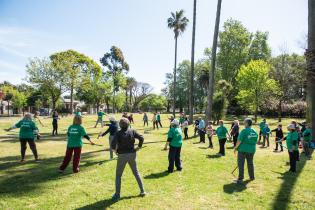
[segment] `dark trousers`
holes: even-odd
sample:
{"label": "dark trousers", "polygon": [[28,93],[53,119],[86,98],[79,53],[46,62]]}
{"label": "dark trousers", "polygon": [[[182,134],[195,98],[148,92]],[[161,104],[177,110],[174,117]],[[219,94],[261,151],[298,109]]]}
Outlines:
{"label": "dark trousers", "polygon": [[227,139],[225,138],[223,139],[219,139],[220,150],[219,151],[220,154],[225,155],[225,144]]}
{"label": "dark trousers", "polygon": [[211,135],[208,135],[209,145],[209,147],[213,148],[212,137]]}
{"label": "dark trousers", "polygon": [[[275,139],[276,143],[276,148],[275,149],[277,152],[278,148],[279,146],[282,152],[283,150],[282,142],[280,141],[281,139],[282,138],[277,138]],[[279,140],[280,142],[278,142]]]}
{"label": "dark trousers", "polygon": [[267,147],[269,147],[269,135],[263,135],[263,147],[265,147],[267,141]]}
{"label": "dark trousers", "polygon": [[201,142],[204,143],[205,143],[205,132],[203,130],[199,130],[200,142],[201,144]]}
{"label": "dark trousers", "polygon": [[291,172],[296,172],[296,162],[297,160],[296,151],[292,151],[294,152],[289,152],[290,169]]}
{"label": "dark trousers", "polygon": [[53,128],[52,135],[58,135],[58,124],[53,124]]}
{"label": "dark trousers", "polygon": [[258,144],[260,144],[262,135],[262,134],[261,130],[259,133],[259,137]]}
{"label": "dark trousers", "polygon": [[185,137],[183,138],[188,139],[188,128],[184,128],[184,135]]}
{"label": "dark trousers", "polygon": [[162,128],[162,125],[160,120],[156,122],[158,123],[157,124]]}
{"label": "dark trousers", "polygon": [[194,136],[196,136],[198,132],[198,128],[196,126],[194,129]]}
{"label": "dark trousers", "polygon": [[29,146],[32,151],[33,155],[34,155],[35,159],[38,159],[38,156],[36,146],[34,139],[26,139],[22,138],[20,139],[21,153],[21,158],[23,161],[25,157],[25,153],[27,148],[27,142]]}
{"label": "dark trousers", "polygon": [[147,125],[148,127],[148,121],[144,121],[144,126]]}
{"label": "dark trousers", "polygon": [[175,164],[175,165],[177,169],[177,170],[181,170],[182,169],[180,157],[181,149],[181,147],[176,147],[170,146],[168,158],[169,160],[169,165],[168,170],[169,172],[173,172],[174,168],[174,162]]}
{"label": "dark trousers", "polygon": [[159,126],[157,121],[153,121],[153,129],[157,128],[158,130],[159,128]]}
{"label": "dark trousers", "polygon": [[244,172],[245,158],[247,162],[248,173],[251,180],[255,178],[254,173],[254,168],[253,159],[254,153],[238,152],[238,161],[239,175],[238,179],[241,180],[245,179],[244,178]]}
{"label": "dark trousers", "polygon": [[239,134],[237,133],[238,134],[234,134],[233,137],[233,144],[235,148],[237,141]]}
{"label": "dark trousers", "polygon": [[305,141],[303,141],[303,146],[306,157],[310,158],[311,157],[310,152],[310,143]]}
{"label": "dark trousers", "polygon": [[65,156],[62,164],[59,169],[61,170],[65,170],[72,158],[72,154],[74,153],[73,162],[73,172],[75,173],[79,172],[79,167],[81,155],[81,147],[75,147],[73,148],[67,148]]}

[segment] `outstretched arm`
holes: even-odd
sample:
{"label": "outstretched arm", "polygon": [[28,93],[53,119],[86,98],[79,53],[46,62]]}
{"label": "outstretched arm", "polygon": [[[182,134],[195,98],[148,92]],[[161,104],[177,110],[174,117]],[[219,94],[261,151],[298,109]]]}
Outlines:
{"label": "outstretched arm", "polygon": [[95,145],[95,144],[90,138],[87,134],[83,136],[85,138],[89,141],[91,145]]}

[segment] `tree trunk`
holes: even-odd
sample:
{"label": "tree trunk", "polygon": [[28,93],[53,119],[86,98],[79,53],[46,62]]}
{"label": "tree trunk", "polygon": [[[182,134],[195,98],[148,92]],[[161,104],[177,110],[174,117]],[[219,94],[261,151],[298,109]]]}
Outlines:
{"label": "tree trunk", "polygon": [[221,7],[222,0],[218,0],[217,9],[215,26],[213,39],[211,64],[211,68],[209,74],[209,81],[208,98],[207,115],[207,119],[210,121],[212,117],[212,111],[213,107],[212,106],[213,102],[214,86],[214,79],[216,63],[216,55],[218,38],[219,28],[220,21]]}
{"label": "tree trunk", "polygon": [[128,89],[126,89],[125,94],[125,111],[129,111],[128,100]]}
{"label": "tree trunk", "polygon": [[308,0],[308,48],[306,52],[307,64],[307,76],[308,100],[308,106],[310,114],[309,115],[311,119],[310,120],[312,127],[312,132],[313,140],[315,137],[315,90],[314,92],[315,86],[315,1],[313,0]]}
{"label": "tree trunk", "polygon": [[129,99],[130,111],[133,111],[131,110],[132,106],[132,88],[130,88],[129,95]]}
{"label": "tree trunk", "polygon": [[282,120],[282,100],[279,100],[278,116],[278,122],[281,122]]}
{"label": "tree trunk", "polygon": [[173,91],[173,115],[175,118],[175,112],[176,106],[175,108],[176,100],[176,79],[177,63],[177,38],[179,37],[175,36],[175,56],[174,71],[174,82],[173,86],[174,90]]}
{"label": "tree trunk", "polygon": [[194,66],[195,66],[194,62],[195,48],[195,40],[196,22],[196,8],[197,0],[194,0],[193,13],[193,21],[192,38],[192,42],[191,61],[190,83],[189,102],[189,119],[190,123],[193,123],[193,118],[194,112],[193,107],[194,109]]}
{"label": "tree trunk", "polygon": [[74,88],[73,84],[71,84],[70,97],[70,112],[72,115],[73,111],[73,94]]}

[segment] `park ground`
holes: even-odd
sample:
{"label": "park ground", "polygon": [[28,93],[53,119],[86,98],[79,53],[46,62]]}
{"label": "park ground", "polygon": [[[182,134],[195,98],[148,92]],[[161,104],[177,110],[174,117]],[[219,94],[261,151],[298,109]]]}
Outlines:
{"label": "park ground", "polygon": [[[51,136],[51,118],[42,119],[45,127],[39,126],[42,138],[36,141],[41,161],[36,163],[28,147],[26,163],[20,164],[20,150],[17,130],[6,133],[3,129],[16,123],[20,118],[0,118],[0,209],[120,209],[256,209],[315,209],[315,160],[308,160],[302,155],[298,167],[298,172],[294,175],[286,172],[288,168],[288,152],[278,153],[273,152],[274,145],[273,140],[270,148],[263,149],[258,147],[255,156],[255,166],[256,180],[245,185],[238,185],[231,182],[236,178],[231,174],[236,165],[236,158],[233,153],[232,144],[227,142],[227,155],[223,157],[217,157],[218,147],[217,137],[214,138],[214,149],[208,149],[206,144],[196,144],[199,138],[191,138],[184,142],[182,151],[183,171],[170,174],[165,173],[168,164],[167,157],[167,152],[162,150],[166,140],[167,127],[170,126],[166,115],[162,115],[164,128],[155,131],[150,128],[143,128],[140,114],[134,114],[135,122],[133,127],[143,134],[145,139],[144,148],[138,152],[138,165],[148,195],[144,198],[138,197],[139,191],[135,180],[129,168],[125,170],[122,181],[122,199],[117,202],[112,202],[111,197],[114,192],[114,184],[116,160],[109,161],[108,142],[107,136],[98,140],[96,138],[99,132],[106,128],[94,128],[96,116],[84,116],[83,124],[89,134],[97,145],[84,144],[81,162],[80,173],[73,175],[70,164],[64,174],[60,175],[57,170],[64,156],[66,145],[66,130],[72,121],[71,117],[61,118],[59,125],[60,136],[55,137]],[[277,119],[267,119],[272,128],[276,127]],[[287,125],[292,119],[284,119],[283,124]],[[193,133],[192,125],[188,130],[191,137]],[[248,179],[247,172],[244,179]]]}

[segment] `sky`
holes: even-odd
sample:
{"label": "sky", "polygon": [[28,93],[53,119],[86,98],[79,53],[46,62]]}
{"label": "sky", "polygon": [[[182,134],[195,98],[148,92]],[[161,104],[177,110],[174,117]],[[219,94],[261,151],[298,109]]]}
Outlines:
{"label": "sky", "polygon": [[[180,37],[178,43],[178,61],[191,58],[191,47],[193,0],[0,0],[0,83],[5,80],[15,84],[25,82],[26,75],[25,66],[30,58],[37,57],[42,58],[59,51],[74,49],[98,61],[114,45],[122,50],[130,68],[128,75],[134,77],[141,82],[146,82],[154,87],[154,92],[159,93],[164,86],[165,74],[173,71],[174,62],[174,36],[172,31],[167,28],[166,21],[171,12],[184,9],[186,17],[190,20],[187,30]],[[269,32],[269,41],[273,55],[278,55],[281,47],[285,46],[288,52],[302,54],[304,50],[307,31],[307,0],[223,0],[222,7],[220,29],[227,19],[231,18],[240,20],[249,31],[253,33],[257,30]],[[211,47],[216,11],[217,0],[197,0],[196,49],[195,56],[196,60],[203,58],[204,48]]]}

